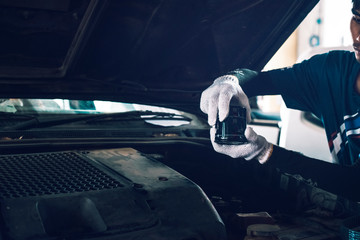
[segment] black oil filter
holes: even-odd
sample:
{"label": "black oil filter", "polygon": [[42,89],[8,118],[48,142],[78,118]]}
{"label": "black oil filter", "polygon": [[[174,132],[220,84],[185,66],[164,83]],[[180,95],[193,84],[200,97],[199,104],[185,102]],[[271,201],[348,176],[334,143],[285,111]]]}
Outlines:
{"label": "black oil filter", "polygon": [[217,119],[215,127],[216,127],[215,140],[216,143],[221,144],[234,145],[238,145],[243,144],[247,142],[246,138],[244,134],[246,127],[246,108],[239,106],[230,105],[229,110],[229,115],[225,120],[221,122]]}

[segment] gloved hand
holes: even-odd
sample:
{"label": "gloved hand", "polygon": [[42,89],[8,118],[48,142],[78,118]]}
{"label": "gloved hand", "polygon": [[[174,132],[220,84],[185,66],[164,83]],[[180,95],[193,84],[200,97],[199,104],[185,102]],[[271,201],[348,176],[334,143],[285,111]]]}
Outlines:
{"label": "gloved hand", "polygon": [[216,78],[212,85],[202,92],[200,103],[200,108],[204,113],[208,114],[208,122],[210,126],[215,125],[218,114],[219,116],[219,121],[222,121],[228,116],[230,101],[235,101],[241,106],[246,108],[247,116],[247,122],[251,122],[251,111],[248,98],[240,86],[238,82],[238,78],[232,75],[226,75]]}
{"label": "gloved hand", "polygon": [[210,130],[210,136],[211,140],[214,150],[218,152],[229,156],[233,158],[243,158],[247,160],[251,160],[254,159],[258,160],[261,164],[265,163],[270,157],[272,153],[273,149],[273,145],[267,141],[263,136],[257,135],[251,127],[247,127],[245,131],[245,136],[248,142],[244,144],[238,145],[224,145],[218,144],[214,142],[216,130],[214,126]]}
{"label": "gloved hand", "polygon": [[272,153],[273,145],[267,142],[265,138],[256,134],[251,127],[247,127],[245,131],[245,136],[249,142],[241,145],[222,145],[214,142],[216,130],[214,126],[216,122],[217,116],[219,116],[219,121],[223,121],[228,115],[230,102],[235,100],[239,105],[246,108],[247,116],[247,122],[251,122],[251,111],[248,98],[239,84],[239,81],[244,82],[256,76],[256,72],[246,69],[235,70],[236,77],[235,75],[225,75],[215,79],[212,85],[202,92],[200,103],[201,110],[208,115],[208,122],[210,126],[213,126],[210,131],[211,142],[215,151],[219,152],[234,158],[245,158],[246,160],[257,159],[260,163],[264,163],[268,160]]}

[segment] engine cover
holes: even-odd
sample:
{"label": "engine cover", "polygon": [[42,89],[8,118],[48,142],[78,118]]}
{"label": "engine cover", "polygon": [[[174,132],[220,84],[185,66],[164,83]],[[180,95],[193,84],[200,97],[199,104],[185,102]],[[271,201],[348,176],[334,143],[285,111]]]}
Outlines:
{"label": "engine cover", "polygon": [[132,148],[108,149],[107,150],[54,152],[8,155],[0,155],[0,197],[2,222],[1,232],[4,239],[87,239],[175,239],[226,239],[225,228],[218,214],[203,191],[192,181],[172,169]]}

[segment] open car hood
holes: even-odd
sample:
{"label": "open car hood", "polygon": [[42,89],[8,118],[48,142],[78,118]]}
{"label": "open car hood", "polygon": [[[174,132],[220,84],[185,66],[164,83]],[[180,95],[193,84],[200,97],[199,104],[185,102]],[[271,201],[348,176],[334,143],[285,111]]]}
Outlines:
{"label": "open car hood", "polygon": [[260,71],[281,45],[316,4],[318,0],[255,0],[87,0],[0,0],[0,22],[1,26],[0,51],[0,98],[63,98],[109,100],[162,105],[172,107],[190,105],[198,107],[200,94],[217,76],[238,67],[244,67]]}

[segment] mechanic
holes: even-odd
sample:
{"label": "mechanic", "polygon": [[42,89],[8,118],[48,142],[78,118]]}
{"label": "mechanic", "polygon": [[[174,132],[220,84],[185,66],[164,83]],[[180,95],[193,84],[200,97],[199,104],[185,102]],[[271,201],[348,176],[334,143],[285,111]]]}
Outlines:
{"label": "mechanic", "polygon": [[221,145],[214,142],[216,129],[212,127],[210,131],[211,140],[214,150],[234,158],[243,158],[247,160],[256,159],[261,163],[274,166],[291,174],[300,174],[306,178],[311,178],[319,183],[320,187],[335,193],[360,200],[360,191],[352,192],[349,188],[344,187],[343,183],[360,185],[360,169],[359,165],[360,141],[360,0],[353,0],[353,16],[350,23],[350,28],[353,41],[354,52],[344,51],[331,51],[325,54],[316,55],[309,59],[290,67],[263,72],[257,72],[247,69],[238,69],[216,79],[201,95],[200,106],[201,110],[208,115],[208,123],[213,127],[218,116],[221,122],[227,117],[229,108],[230,100],[234,98],[247,110],[247,121],[251,122],[251,112],[248,97],[279,94],[283,97],[287,107],[311,112],[321,119],[325,128],[330,150],[334,160],[337,164],[333,164],[307,157],[299,153],[285,149],[270,143],[263,137],[255,133],[250,126],[246,128],[245,133],[248,143],[240,145]]}

